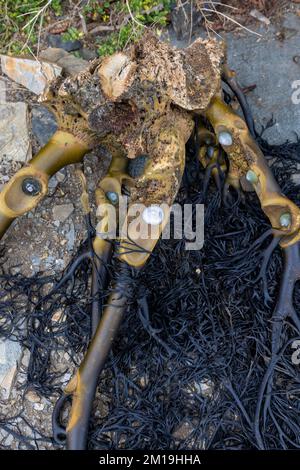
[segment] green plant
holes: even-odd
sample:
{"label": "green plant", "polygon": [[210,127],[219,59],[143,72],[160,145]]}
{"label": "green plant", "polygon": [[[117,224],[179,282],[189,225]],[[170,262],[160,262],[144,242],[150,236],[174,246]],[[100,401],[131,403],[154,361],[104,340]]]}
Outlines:
{"label": "green plant", "polygon": [[[129,43],[138,39],[142,32],[145,26],[156,27],[157,32],[159,32],[160,28],[168,23],[168,18],[170,11],[172,0],[164,0],[160,1],[154,0],[127,0],[123,1],[118,1],[115,6],[115,9],[119,16],[123,16],[123,21],[120,26],[118,32],[114,32],[109,35],[109,37],[101,41],[98,48],[98,52],[100,56],[112,54],[118,50],[122,50]],[[101,10],[101,14],[105,14],[105,4],[110,2],[104,2]]]}
{"label": "green plant", "polygon": [[37,41],[38,35],[46,16],[50,13],[55,16],[62,14],[62,0],[0,0],[0,15],[1,19],[0,26],[0,52],[5,53],[11,52],[14,53],[27,52]]}
{"label": "green plant", "polygon": [[78,29],[74,27],[69,27],[67,31],[63,34],[63,39],[67,41],[68,40],[72,41],[77,40],[83,37],[83,32]]}

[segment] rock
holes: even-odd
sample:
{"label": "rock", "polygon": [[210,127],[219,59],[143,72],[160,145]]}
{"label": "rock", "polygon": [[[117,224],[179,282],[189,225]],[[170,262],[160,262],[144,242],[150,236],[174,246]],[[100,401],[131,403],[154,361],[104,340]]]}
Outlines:
{"label": "rock", "polygon": [[62,49],[56,48],[48,48],[41,53],[40,57],[45,60],[58,65],[58,66],[62,67],[63,71],[68,75],[76,75],[80,72],[84,70],[89,66],[88,62],[82,59],[78,58],[67,52]]}
{"label": "rock", "polygon": [[74,207],[72,203],[67,204],[57,205],[53,208],[53,216],[55,221],[64,222],[70,216],[74,209]]}
{"label": "rock", "polygon": [[64,310],[60,309],[58,310],[53,314],[52,319],[51,317],[52,322],[57,323],[61,321],[63,316],[63,311]]}
{"label": "rock", "polygon": [[35,94],[39,95],[43,93],[48,83],[61,74],[62,68],[57,65],[44,62],[39,62],[35,60],[22,58],[18,58],[1,55],[1,63],[2,71],[9,77],[16,82],[22,85]]}
{"label": "rock", "polygon": [[0,103],[0,160],[21,162],[24,163],[31,157],[31,145],[28,128],[28,109],[26,104],[21,102],[16,103]]}
{"label": "rock", "polygon": [[55,257],[50,255],[50,257],[49,255],[45,261],[45,266],[46,268],[50,268],[54,265],[55,261]]}
{"label": "rock", "polygon": [[299,185],[300,183],[300,174],[299,172],[295,172],[291,177],[291,178],[294,184],[295,183],[297,185]]}
{"label": "rock", "polygon": [[75,230],[74,225],[72,222],[70,225],[70,229],[68,233],[66,234],[67,242],[67,248],[69,251],[73,250],[75,242]]}
{"label": "rock", "polygon": [[4,444],[7,446],[10,446],[13,442],[14,439],[12,435],[10,434],[9,433],[5,440]]}
{"label": "rock", "polygon": [[33,408],[37,411],[42,411],[44,408],[44,404],[42,403],[34,403]]}
{"label": "rock", "polygon": [[5,81],[1,79],[0,80],[0,103],[5,103],[6,101],[6,88]]}
{"label": "rock", "polygon": [[15,275],[21,272],[21,267],[19,266],[13,266],[15,267],[11,267],[11,271],[12,275]]}
{"label": "rock", "polygon": [[32,108],[31,117],[32,115],[31,125],[32,123],[32,132],[34,136],[38,142],[40,146],[45,146],[52,136],[56,131],[58,127],[54,116],[46,107],[42,106],[37,106]]}
{"label": "rock", "polygon": [[200,395],[204,398],[212,398],[213,394],[214,386],[213,382],[211,380],[207,379],[195,384],[195,388]]}
{"label": "rock", "polygon": [[17,365],[13,365],[7,372],[3,377],[2,380],[0,378],[0,395],[4,400],[8,399],[11,393],[12,387],[14,383],[15,378],[17,371]]}
{"label": "rock", "polygon": [[63,170],[60,171],[55,174],[55,175],[58,182],[60,183],[64,181],[66,177],[66,175]]}
{"label": "rock", "polygon": [[64,40],[62,36],[54,34],[49,34],[47,38],[47,41],[50,47],[55,48],[59,48],[64,50],[67,52],[72,52],[81,49],[82,45],[82,43],[78,40]]}
{"label": "rock", "polygon": [[55,269],[58,271],[60,271],[64,269],[66,265],[65,261],[62,259],[56,259],[55,262]]}
{"label": "rock", "polygon": [[1,339],[0,342],[0,388],[1,394],[4,399],[8,399],[10,394],[17,370],[17,365],[21,359],[22,351],[20,345],[16,342],[11,341],[6,339]]}
{"label": "rock", "polygon": [[97,51],[92,49],[86,48],[84,46],[80,52],[81,55],[84,60],[91,61],[97,58],[98,56]]}
{"label": "rock", "polygon": [[0,365],[5,364],[6,364],[6,349],[5,342],[1,340],[0,345]]}
{"label": "rock", "polygon": [[173,437],[176,439],[183,440],[187,439],[194,430],[196,428],[188,421],[183,421],[179,426],[173,433]]}
{"label": "rock", "polygon": [[57,186],[58,182],[55,175],[53,176],[49,179],[48,186],[49,189],[55,189]]}
{"label": "rock", "polygon": [[34,403],[39,403],[41,400],[40,396],[34,391],[30,391],[26,393],[26,398],[29,402]]}
{"label": "rock", "polygon": [[250,11],[250,16],[251,16],[261,22],[269,26],[271,22],[270,21],[270,20],[259,11],[256,9],[254,9]]}
{"label": "rock", "polygon": [[38,268],[40,266],[41,262],[41,260],[39,256],[35,255],[33,255],[31,259],[31,263],[32,267]]}
{"label": "rock", "polygon": [[26,369],[29,365],[30,359],[30,351],[27,349],[25,349],[23,353],[22,360],[22,364]]}

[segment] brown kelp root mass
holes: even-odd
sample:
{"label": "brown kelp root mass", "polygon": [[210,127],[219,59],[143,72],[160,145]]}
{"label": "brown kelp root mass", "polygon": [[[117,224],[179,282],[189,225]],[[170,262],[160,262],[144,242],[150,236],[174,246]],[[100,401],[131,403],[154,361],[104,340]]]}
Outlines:
{"label": "brown kelp root mass", "polygon": [[[3,235],[14,219],[35,207],[46,193],[49,177],[66,164],[79,162],[90,149],[102,145],[112,156],[106,176],[97,184],[97,205],[110,204],[116,208],[123,193],[129,196],[129,205],[138,202],[148,206],[177,201],[180,205],[205,203],[205,242],[202,250],[186,251],[186,239],[160,240],[159,236],[170,214],[162,212],[157,238],[136,239],[121,230],[117,240],[102,239],[107,230],[107,220],[93,227],[85,179],[81,173],[82,201],[87,227],[87,239],[61,279],[43,276],[28,278],[1,272],[1,336],[18,339],[31,353],[27,381],[46,397],[61,394],[53,413],[53,434],[32,439],[18,429],[17,420],[25,419],[22,415],[0,420],[0,426],[18,439],[21,447],[35,447],[42,440],[72,449],[93,448],[141,448],[282,449],[299,447],[299,374],[293,360],[293,346],[300,334],[298,281],[300,276],[299,259],[299,189],[290,179],[299,159],[299,143],[270,147],[255,128],[251,113],[234,74],[227,66],[224,47],[215,41],[196,40],[189,48],[178,51],[149,34],[129,50],[92,63],[86,71],[51,83],[44,99],[56,114],[60,129],[45,148],[7,184],[0,196],[0,230]],[[71,351],[70,360],[76,360],[75,354],[84,350],[84,358],[73,378],[63,390],[60,377],[51,370],[51,353],[58,350]],[[222,79],[240,102],[245,121],[232,110],[230,103],[232,95],[222,92]],[[108,403],[106,413],[94,414],[92,408],[95,391],[100,392],[100,402]],[[63,408],[69,399],[72,404],[67,426],[61,422]],[[54,328],[52,318],[58,308],[64,312],[62,319]],[[139,223],[152,224],[141,216]]]}

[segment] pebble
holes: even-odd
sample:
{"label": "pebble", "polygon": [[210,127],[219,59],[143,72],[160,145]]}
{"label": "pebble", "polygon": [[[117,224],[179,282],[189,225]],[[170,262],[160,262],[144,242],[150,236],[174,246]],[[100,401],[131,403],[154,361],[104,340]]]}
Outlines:
{"label": "pebble", "polygon": [[57,178],[56,180],[56,176],[52,176],[49,180],[48,184],[48,188],[51,189],[57,188],[56,187],[58,183]]}
{"label": "pebble", "polygon": [[194,426],[188,421],[183,421],[179,426],[173,433],[173,437],[176,439],[183,439],[181,440],[187,439],[194,429]]}
{"label": "pebble", "polygon": [[30,351],[29,353],[28,349],[25,349],[22,357],[22,365],[27,368],[29,366],[30,356]]}
{"label": "pebble", "polygon": [[39,256],[33,255],[35,256],[32,256],[31,260],[32,266],[36,266],[36,267],[40,266],[41,260]]}
{"label": "pebble", "polygon": [[195,390],[203,397],[206,398],[211,398],[213,393],[214,387],[214,385],[212,381],[208,380],[204,380],[198,383],[195,382],[194,385]]}
{"label": "pebble", "polygon": [[42,411],[44,408],[44,404],[42,403],[34,403],[33,408],[37,411]]}
{"label": "pebble", "polygon": [[66,177],[65,173],[62,171],[60,171],[55,174],[55,175],[58,182],[60,183],[64,181]]}
{"label": "pebble", "polygon": [[70,229],[66,235],[67,241],[67,248],[69,251],[73,250],[75,242],[75,231],[74,224],[72,223],[69,225],[71,226]]}
{"label": "pebble", "polygon": [[40,396],[34,391],[30,391],[26,393],[26,398],[29,402],[34,403],[39,403],[41,400]]}
{"label": "pebble", "polygon": [[63,315],[63,311],[62,310],[58,310],[58,311],[54,313],[52,317],[52,321],[55,323],[60,321],[61,320]]}

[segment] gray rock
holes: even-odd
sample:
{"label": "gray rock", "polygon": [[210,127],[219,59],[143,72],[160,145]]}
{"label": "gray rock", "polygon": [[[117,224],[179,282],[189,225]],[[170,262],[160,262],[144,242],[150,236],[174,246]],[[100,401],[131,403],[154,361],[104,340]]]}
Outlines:
{"label": "gray rock", "polygon": [[66,264],[64,260],[62,259],[56,259],[55,262],[55,269],[59,271],[63,270],[65,268]]}
{"label": "gray rock", "polygon": [[97,51],[92,49],[86,48],[84,46],[80,52],[81,55],[84,60],[91,61],[97,58],[98,56]]}
{"label": "gray rock", "polygon": [[47,269],[48,268],[52,267],[55,263],[56,258],[54,256],[50,255],[50,257],[49,255],[45,261],[45,265]]}
{"label": "gray rock", "polygon": [[57,205],[53,208],[53,217],[55,221],[64,222],[72,213],[74,209],[74,207],[72,203],[67,204]]}
{"label": "gray rock", "polygon": [[56,131],[58,127],[54,116],[46,107],[42,106],[34,106],[31,113],[32,118],[31,122],[32,126],[32,132],[38,142],[40,146],[46,145],[49,140]]}
{"label": "gray rock", "polygon": [[27,349],[25,349],[22,356],[22,363],[23,367],[27,368],[29,366],[30,358],[30,351]]}
{"label": "gray rock", "polygon": [[10,446],[13,442],[14,438],[13,438],[12,434],[8,434],[8,435],[5,440],[4,444],[7,446]]}
{"label": "gray rock", "polygon": [[40,266],[41,262],[41,260],[39,256],[33,255],[31,259],[32,267],[35,267],[36,268]]}
{"label": "gray rock", "polygon": [[0,79],[0,103],[5,103],[6,101],[6,85],[4,80]]}
{"label": "gray rock", "polygon": [[21,361],[22,351],[20,346],[18,343],[5,339],[6,340],[1,339],[0,342],[0,390],[1,396],[5,399],[9,398],[16,374],[17,370],[17,364]]}
{"label": "gray rock", "polygon": [[33,407],[36,411],[42,411],[44,408],[44,404],[42,403],[35,403],[34,402]]}
{"label": "gray rock", "polygon": [[11,268],[11,273],[14,275],[18,274],[19,272],[20,274],[21,268],[20,266],[16,266]]}
{"label": "gray rock", "polygon": [[63,169],[62,170],[56,173],[55,175],[58,182],[60,183],[64,181],[66,177],[66,175]]}
{"label": "gray rock", "polygon": [[41,52],[40,57],[43,59],[56,64],[60,66],[67,75],[75,75],[84,70],[89,66],[88,62],[80,58],[78,58],[62,49],[56,48],[49,48]]}
{"label": "gray rock", "polygon": [[55,189],[57,186],[58,182],[56,178],[56,175],[53,176],[49,179],[48,186],[49,189]]}
{"label": "gray rock", "polygon": [[82,43],[78,40],[64,40],[62,36],[60,35],[53,34],[49,34],[47,38],[48,45],[51,47],[55,48],[59,48],[64,50],[68,52],[72,52],[81,49],[82,45]]}
{"label": "gray rock", "polygon": [[17,102],[19,103],[0,103],[0,161],[8,161],[25,162],[29,160],[31,156],[31,145],[28,128],[28,109],[25,103]]}
{"label": "gray rock", "polygon": [[30,59],[18,57],[13,57],[1,55],[1,62],[2,72],[6,74],[11,79],[27,88],[29,90],[38,95],[43,93],[48,83],[56,77],[60,75],[62,70],[58,65],[48,63]]}
{"label": "gray rock", "polygon": [[70,229],[68,233],[66,234],[67,242],[67,248],[69,251],[73,250],[75,242],[75,230],[74,225],[72,222],[70,225]]}

